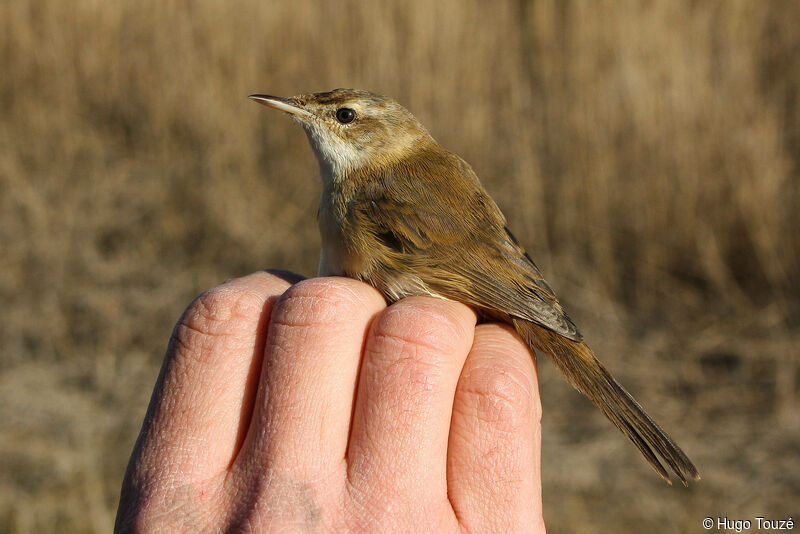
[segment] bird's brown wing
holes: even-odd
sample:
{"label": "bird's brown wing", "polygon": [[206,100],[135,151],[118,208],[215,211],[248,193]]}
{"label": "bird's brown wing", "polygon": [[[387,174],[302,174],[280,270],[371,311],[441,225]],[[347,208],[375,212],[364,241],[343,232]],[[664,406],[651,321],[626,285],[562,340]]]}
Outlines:
{"label": "bird's brown wing", "polygon": [[[383,267],[413,273],[428,287],[442,296],[471,305],[491,316],[511,316],[532,321],[575,341],[583,339],[574,323],[564,311],[539,270],[506,227],[504,216],[480,184],[469,166],[460,159],[440,162],[429,158],[426,162],[425,174],[398,179],[397,173],[405,171],[402,166],[380,176],[356,195],[349,209],[349,222],[368,230],[375,238],[375,246],[382,247],[386,260]],[[462,180],[461,187],[451,187],[454,179]],[[455,169],[460,173],[459,177],[451,176]],[[408,171],[420,168],[410,165]]]}

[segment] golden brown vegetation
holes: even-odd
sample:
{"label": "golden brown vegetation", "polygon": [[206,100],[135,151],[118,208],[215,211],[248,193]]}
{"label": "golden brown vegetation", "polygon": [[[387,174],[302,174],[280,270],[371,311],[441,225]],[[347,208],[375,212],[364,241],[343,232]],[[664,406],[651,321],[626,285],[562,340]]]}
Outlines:
{"label": "golden brown vegetation", "polygon": [[785,518],[796,511],[800,485],[798,416],[800,313],[800,7],[792,1],[646,2],[330,2],[166,1],[128,2],[5,0],[0,2],[0,417],[0,532],[109,531],[119,487],[173,321],[195,294],[226,279],[265,267],[288,268],[310,275],[316,266],[318,239],[313,218],[318,192],[316,165],[299,128],[245,99],[252,91],[286,95],[349,86],[390,94],[411,109],[441,143],[470,161],[599,354],[695,460],[705,479],[689,490],[665,488],[621,437],[546,364],[542,366],[545,512],[550,532],[695,532],[705,516]]}

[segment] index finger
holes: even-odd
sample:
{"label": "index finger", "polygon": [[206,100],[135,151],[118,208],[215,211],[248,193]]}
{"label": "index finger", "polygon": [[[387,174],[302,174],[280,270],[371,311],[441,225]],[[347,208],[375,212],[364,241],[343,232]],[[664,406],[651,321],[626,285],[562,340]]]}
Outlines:
{"label": "index finger", "polygon": [[[125,481],[133,476],[139,481],[170,474],[185,482],[208,478],[228,468],[246,433],[254,400],[265,341],[266,330],[273,303],[299,276],[284,272],[258,272],[245,277],[231,280],[202,294],[188,307],[175,327]],[[135,464],[137,473],[129,472]]]}

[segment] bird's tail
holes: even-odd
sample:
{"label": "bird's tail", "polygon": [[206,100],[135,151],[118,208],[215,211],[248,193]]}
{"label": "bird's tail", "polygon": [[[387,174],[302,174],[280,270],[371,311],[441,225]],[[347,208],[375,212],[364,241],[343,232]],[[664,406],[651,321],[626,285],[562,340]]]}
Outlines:
{"label": "bird's tail", "polygon": [[668,465],[686,487],[689,476],[697,481],[700,477],[696,468],[686,455],[648,415],[637,402],[613,377],[603,366],[588,345],[568,339],[550,330],[528,321],[514,318],[514,327],[529,346],[547,354],[572,385],[590,399],[634,444],[650,464],[666,482],[671,484],[668,472],[662,465],[659,457]]}

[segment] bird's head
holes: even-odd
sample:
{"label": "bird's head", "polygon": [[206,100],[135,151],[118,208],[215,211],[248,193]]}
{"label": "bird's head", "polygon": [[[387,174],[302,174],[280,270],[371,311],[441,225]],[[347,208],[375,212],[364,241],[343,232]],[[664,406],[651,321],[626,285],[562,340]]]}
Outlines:
{"label": "bird's head", "polygon": [[379,168],[400,160],[417,150],[433,142],[429,134],[410,112],[390,98],[365,91],[350,89],[336,89],[329,92],[309,94],[286,98],[254,93],[250,98],[266,106],[286,112],[302,125],[322,168],[323,176],[336,180],[352,171],[368,166]]}

